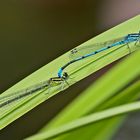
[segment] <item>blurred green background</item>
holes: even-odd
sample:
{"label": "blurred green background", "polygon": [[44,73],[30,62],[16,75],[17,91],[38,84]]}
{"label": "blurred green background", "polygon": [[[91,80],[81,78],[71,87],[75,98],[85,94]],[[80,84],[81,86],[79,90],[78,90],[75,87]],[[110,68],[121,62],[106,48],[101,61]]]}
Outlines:
{"label": "blurred green background", "polygon": [[[140,13],[140,0],[78,0],[77,1],[71,0],[23,0],[19,1],[13,0],[0,1],[0,61],[1,65],[0,72],[0,83],[1,93],[25,77],[51,61],[67,51],[93,37]],[[113,66],[110,65],[95,73],[91,76],[83,80],[77,84],[71,87],[69,91],[67,90],[45,102],[14,122],[4,129],[0,131],[0,140],[19,140],[32,134],[37,132],[41,127],[51,119],[67,104],[73,99],[83,90]],[[139,140],[140,138],[139,130],[140,126],[140,120],[139,122],[140,113],[136,113],[129,118],[114,138],[114,140]]]}

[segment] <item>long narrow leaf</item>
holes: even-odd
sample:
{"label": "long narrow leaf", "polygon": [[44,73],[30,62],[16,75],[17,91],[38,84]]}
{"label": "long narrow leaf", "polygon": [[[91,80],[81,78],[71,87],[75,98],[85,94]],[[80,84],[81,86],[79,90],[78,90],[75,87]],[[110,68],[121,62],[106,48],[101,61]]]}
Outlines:
{"label": "long narrow leaf", "polygon": [[[125,45],[116,47],[93,57],[74,64],[66,70],[69,74],[71,78],[68,79],[69,85],[71,85],[75,83],[75,81],[78,81],[84,78],[94,72],[109,64],[118,59],[130,53],[130,48],[132,53],[134,51],[140,46],[132,44],[131,44],[129,49],[127,45]],[[4,127],[35,107],[49,98],[58,93],[62,89],[62,85],[60,84],[61,85],[53,86],[49,87],[42,91],[30,96],[18,101],[19,102],[15,102],[11,105],[7,105],[7,106],[0,109],[0,129],[4,128]],[[58,58],[32,74],[14,86],[2,94],[1,97],[7,96],[11,96],[12,93],[19,90],[23,89],[35,84],[43,81],[48,80],[52,77],[56,76],[58,69],[62,66],[70,61],[69,58],[69,53],[71,52],[69,52]],[[138,16],[126,22],[92,39],[83,44],[84,45],[90,45],[94,43],[102,42],[107,40],[117,38],[121,36],[125,35],[129,33],[138,32],[139,28],[138,24],[139,22],[140,16]],[[64,89],[68,88],[68,87],[65,83],[64,88]],[[131,79],[131,73],[127,80]],[[131,25],[134,28],[130,28]]]}
{"label": "long narrow leaf", "polygon": [[66,132],[67,132],[67,133],[80,127],[82,127],[86,125],[90,125],[92,123],[96,122],[100,120],[107,119],[107,118],[122,114],[127,113],[134,111],[140,110],[140,102],[134,102],[136,103],[132,103],[127,105],[128,104],[124,105],[121,105],[121,106],[110,109],[100,112],[92,114],[74,121],[70,123],[66,124],[65,125],[49,131],[46,133],[39,134],[31,137],[26,140],[29,140],[48,139],[53,138],[57,136]]}

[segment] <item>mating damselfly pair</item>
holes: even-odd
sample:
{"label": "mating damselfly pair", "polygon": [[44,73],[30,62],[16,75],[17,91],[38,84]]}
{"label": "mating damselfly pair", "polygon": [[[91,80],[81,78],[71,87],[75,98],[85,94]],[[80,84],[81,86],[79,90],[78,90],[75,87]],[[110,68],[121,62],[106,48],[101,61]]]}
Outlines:
{"label": "mating damselfly pair", "polygon": [[61,67],[58,71],[58,75],[57,77],[53,77],[46,81],[36,84],[32,86],[16,92],[12,93],[9,95],[0,97],[0,108],[2,108],[13,103],[30,95],[30,96],[39,92],[40,91],[44,90],[48,90],[53,87],[62,85],[62,88],[60,89],[63,89],[63,83],[65,83],[68,85],[67,79],[69,78],[69,74],[67,72],[63,72],[69,65],[73,65],[72,64],[87,58],[95,55],[99,53],[115,47],[117,46],[126,45],[127,45],[128,49],[130,49],[130,53],[131,51],[129,44],[133,42],[134,42],[136,46],[137,43],[140,43],[140,32],[138,33],[134,33],[126,35],[126,36],[104,42],[99,43],[90,45],[91,46],[81,46],[77,48],[72,49],[69,54],[72,60],[71,60]]}

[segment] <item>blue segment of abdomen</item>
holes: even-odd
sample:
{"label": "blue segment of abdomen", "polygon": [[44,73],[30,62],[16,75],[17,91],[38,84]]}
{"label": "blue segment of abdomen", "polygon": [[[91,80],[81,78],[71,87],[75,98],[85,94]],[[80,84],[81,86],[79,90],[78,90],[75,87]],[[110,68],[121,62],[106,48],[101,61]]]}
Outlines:
{"label": "blue segment of abdomen", "polygon": [[63,71],[61,67],[58,72],[58,77],[61,78],[62,77],[62,73]]}

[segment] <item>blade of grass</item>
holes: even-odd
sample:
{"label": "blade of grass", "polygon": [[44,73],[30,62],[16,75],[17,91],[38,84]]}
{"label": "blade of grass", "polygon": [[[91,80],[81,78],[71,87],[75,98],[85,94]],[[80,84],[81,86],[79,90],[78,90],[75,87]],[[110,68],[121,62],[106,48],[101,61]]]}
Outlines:
{"label": "blade of grass", "polygon": [[127,105],[122,105],[118,107],[115,107],[107,110],[92,114],[93,115],[89,115],[85,117],[81,118],[69,123],[55,129],[51,130],[50,130],[46,133],[39,134],[26,139],[29,140],[48,139],[53,138],[60,135],[61,134],[67,133],[76,129],[80,127],[82,127],[86,125],[90,125],[92,123],[105,119],[119,115],[121,115],[125,113],[130,113],[128,112],[136,111],[140,110],[140,102],[134,102],[136,103],[125,104]]}
{"label": "blade of grass", "polygon": [[[77,137],[81,139],[80,140],[92,139],[95,140],[100,140],[104,139],[105,140],[109,140],[109,138],[111,138],[120,126],[126,117],[127,116],[116,117],[109,119],[101,121],[97,123],[95,123],[89,126],[81,128],[77,130],[72,133],[69,134],[64,137],[63,138],[64,139],[73,139]],[[140,97],[140,81],[137,82],[123,91],[118,94],[105,102],[100,106],[96,108],[96,111],[101,111],[101,110],[117,106],[122,104],[129,103],[136,100]],[[95,110],[94,111],[95,113]],[[62,138],[61,139],[62,140]]]}
{"label": "blade of grass", "polygon": [[139,80],[134,83],[130,85],[125,89],[121,92],[116,94],[116,95],[112,97],[108,100],[103,103],[102,105],[97,108],[96,107],[96,111],[98,111],[112,107],[128,103],[132,102],[136,100],[140,97],[140,80]]}
{"label": "blade of grass", "polygon": [[[74,84],[75,80],[79,81],[80,80],[108,64],[130,53],[128,48],[126,47],[128,46],[121,46],[123,47],[119,47],[116,49],[112,49],[106,52],[107,53],[102,53],[93,58],[88,59],[73,65],[67,70],[70,75],[74,80],[73,82],[70,78],[68,81],[70,85]],[[51,91],[50,94],[46,95],[46,91],[41,92],[34,96],[29,98],[27,98],[20,102],[15,104],[14,106],[10,106],[6,108],[3,109],[0,113],[0,129],[4,128],[6,126],[36,106],[54,95],[59,92],[60,92],[60,86],[56,86],[58,87],[51,87]],[[57,73],[58,68],[69,61],[69,52],[68,52],[42,68],[29,76],[11,88],[2,94],[1,96],[8,95],[9,95],[13,92],[35,84],[36,83],[43,81],[52,77]],[[138,24],[140,19],[140,15],[126,22],[90,40],[83,44],[86,45],[91,45],[89,44],[100,42],[101,40],[104,41],[113,38],[112,34],[115,34],[115,38],[119,37],[125,34],[127,34],[131,32],[137,32],[139,28]],[[131,50],[133,51],[137,49],[139,47],[132,44],[131,45]],[[130,28],[131,25],[134,28]],[[65,88],[67,88],[66,85]]]}

